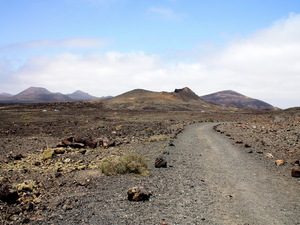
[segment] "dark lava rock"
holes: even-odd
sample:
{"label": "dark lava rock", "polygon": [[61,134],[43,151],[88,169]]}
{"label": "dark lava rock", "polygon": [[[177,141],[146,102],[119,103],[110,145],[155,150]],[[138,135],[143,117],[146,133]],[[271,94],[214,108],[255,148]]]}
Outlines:
{"label": "dark lava rock", "polygon": [[291,176],[294,177],[300,178],[300,169],[296,168],[293,168],[291,171]]}
{"label": "dark lava rock", "polygon": [[149,199],[152,194],[152,193],[143,187],[141,186],[138,186],[128,189],[127,193],[128,195],[128,200],[131,201],[142,201],[149,200]]}
{"label": "dark lava rock", "polygon": [[16,190],[13,189],[11,184],[8,183],[8,181],[4,182],[3,182],[0,187],[0,200],[1,200],[8,203],[8,204],[12,204],[16,203],[19,197],[19,196]]}
{"label": "dark lava rock", "polygon": [[20,159],[25,158],[25,156],[21,154],[15,154],[17,155],[13,156],[13,159],[16,160],[22,160]]}
{"label": "dark lava rock", "polygon": [[247,144],[245,144],[244,147],[247,148],[251,148],[251,145]]}
{"label": "dark lava rock", "polygon": [[167,162],[165,158],[161,156],[157,158],[156,157],[155,163],[155,167],[158,168],[166,168],[167,166]]}

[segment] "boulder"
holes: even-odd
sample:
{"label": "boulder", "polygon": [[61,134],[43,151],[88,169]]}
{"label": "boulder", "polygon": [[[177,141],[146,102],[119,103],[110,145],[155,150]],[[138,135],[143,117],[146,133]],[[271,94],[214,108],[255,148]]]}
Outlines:
{"label": "boulder", "polygon": [[141,186],[138,186],[128,189],[127,193],[128,195],[128,200],[131,201],[144,201],[149,200],[152,193],[143,187]]}
{"label": "boulder", "polygon": [[167,168],[167,162],[165,158],[161,156],[159,158],[158,156],[155,160],[155,167],[158,168]]}

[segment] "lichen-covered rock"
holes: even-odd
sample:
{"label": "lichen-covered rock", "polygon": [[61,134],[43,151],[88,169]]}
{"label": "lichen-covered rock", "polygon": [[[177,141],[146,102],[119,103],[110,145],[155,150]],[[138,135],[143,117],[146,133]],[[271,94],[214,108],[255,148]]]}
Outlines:
{"label": "lichen-covered rock", "polygon": [[143,187],[141,186],[138,186],[128,189],[127,193],[128,195],[128,200],[131,201],[144,201],[149,200],[152,193]]}

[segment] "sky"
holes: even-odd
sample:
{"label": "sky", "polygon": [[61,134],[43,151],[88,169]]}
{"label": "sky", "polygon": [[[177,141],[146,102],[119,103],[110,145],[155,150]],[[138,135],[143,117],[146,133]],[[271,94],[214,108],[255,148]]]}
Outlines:
{"label": "sky", "polygon": [[72,93],[78,89],[98,97],[111,95],[115,96],[137,88],[155,91],[172,91],[176,88],[188,87],[200,96],[223,90],[233,90],[250,97],[262,100],[282,109],[300,105],[300,0],[294,0],[42,0],[0,0],[0,92],[16,94],[31,86],[47,88],[50,92]]}

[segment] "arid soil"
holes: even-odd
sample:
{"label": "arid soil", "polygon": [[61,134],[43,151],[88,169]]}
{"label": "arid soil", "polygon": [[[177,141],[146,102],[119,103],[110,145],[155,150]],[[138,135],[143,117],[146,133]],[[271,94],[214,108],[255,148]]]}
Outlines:
{"label": "arid soil", "polygon": [[[210,213],[201,208],[187,213],[184,203],[180,204],[175,196],[183,196],[190,199],[186,204],[193,208],[194,195],[184,196],[185,187],[184,183],[191,183],[189,189],[193,186],[193,180],[197,180],[198,192],[203,186],[204,193],[197,192],[198,201],[210,202],[209,189],[205,188],[205,180],[201,181],[201,175],[193,174],[193,168],[185,171],[181,169],[186,164],[181,160],[187,157],[188,151],[180,149],[172,156],[172,151],[184,141],[193,146],[193,139],[181,140],[173,146],[177,138],[188,125],[206,122],[220,122],[215,124],[215,134],[220,136],[252,158],[256,160],[272,164],[269,169],[279,171],[281,176],[299,185],[298,179],[290,176],[290,169],[298,166],[297,162],[300,158],[298,141],[299,129],[299,115],[291,112],[280,115],[272,113],[253,114],[161,111],[115,111],[103,109],[102,104],[82,103],[57,103],[53,104],[20,105],[4,106],[0,107],[0,179],[2,191],[18,193],[14,201],[0,200],[0,224],[18,224],[22,223],[41,224],[158,224],[165,222],[172,224],[181,223],[200,224],[204,223],[215,224],[223,218],[214,219],[214,206],[209,207]],[[148,158],[150,174],[148,176],[124,175],[106,176],[101,171],[101,162],[112,155],[123,155],[132,152],[138,153]],[[154,193],[149,202],[128,202],[126,193],[127,189],[135,185],[145,185]],[[154,167],[155,158],[162,155],[168,159],[168,167],[159,169]],[[150,215],[154,211],[143,212],[143,208],[147,206],[151,207],[156,204],[156,214]],[[285,161],[281,167],[274,165],[277,158]],[[74,138],[78,140],[87,139],[84,143],[73,143]],[[170,193],[173,181],[178,186]],[[235,143],[237,139],[242,139],[242,144]],[[176,181],[175,177],[188,179]],[[60,149],[53,152],[48,149]],[[188,160],[198,157],[193,155]],[[171,212],[166,210],[172,208]],[[191,162],[194,167],[195,162]]]}

